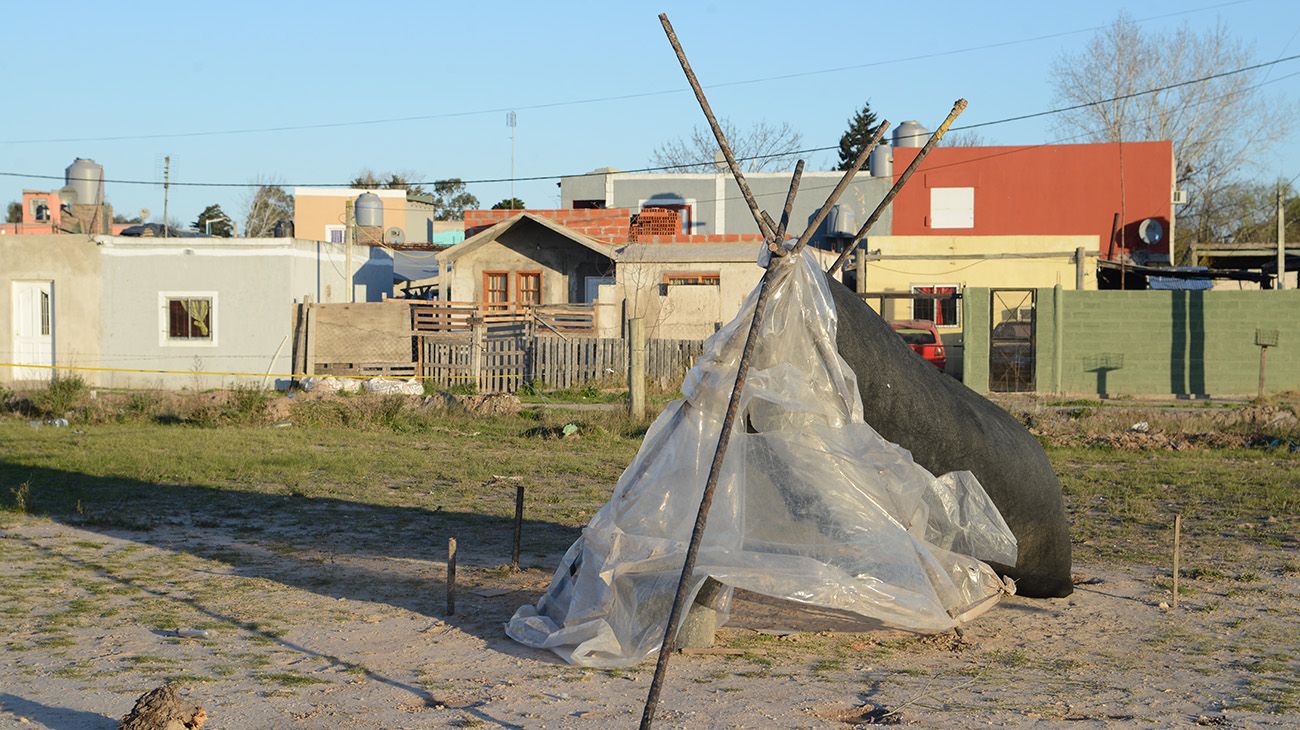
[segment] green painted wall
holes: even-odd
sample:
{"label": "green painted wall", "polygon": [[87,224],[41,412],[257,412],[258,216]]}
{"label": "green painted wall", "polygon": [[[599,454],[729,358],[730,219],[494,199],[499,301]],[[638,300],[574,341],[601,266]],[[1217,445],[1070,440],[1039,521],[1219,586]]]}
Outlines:
{"label": "green painted wall", "polygon": [[[1260,347],[1255,346],[1256,329],[1276,331],[1279,345],[1269,348],[1267,358],[1267,391],[1300,390],[1300,291],[1058,291],[1040,288],[1037,293],[1036,332],[1036,379],[1038,391],[1079,394],[1144,395],[1254,395],[1258,385]],[[988,329],[988,289],[967,289],[965,362],[968,387],[987,392]]]}
{"label": "green painted wall", "polygon": [[963,290],[962,308],[963,320],[963,362],[962,381],[970,388],[979,393],[988,393],[989,372],[990,310],[990,292],[988,288],[969,287]]}

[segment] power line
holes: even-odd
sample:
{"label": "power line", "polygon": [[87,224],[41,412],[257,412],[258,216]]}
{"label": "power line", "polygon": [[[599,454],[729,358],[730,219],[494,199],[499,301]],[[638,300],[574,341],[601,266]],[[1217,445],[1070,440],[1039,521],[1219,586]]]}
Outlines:
{"label": "power line", "polygon": [[[1153,88],[1089,102],[961,126],[953,126],[952,132],[976,129],[1048,116],[1145,96],[1274,66],[1300,59],[1300,53],[1268,61]],[[441,183],[458,182],[466,185],[514,182],[526,182],[606,175],[606,172],[592,172],[514,177],[470,179],[451,178],[439,180],[411,182],[410,185],[433,186]],[[839,145],[830,145],[736,158],[740,161],[749,161],[835,150]],[[264,183],[195,182],[172,182],[168,185],[185,187],[244,188],[264,187]],[[617,171],[619,174],[667,171],[697,166],[711,161],[698,161],[689,163],[643,167]],[[6,172],[0,172],[0,176],[35,179],[66,180],[83,180],[64,176]],[[279,187],[319,187],[350,188],[352,183],[284,183]],[[154,180],[102,179],[103,183],[158,186],[164,183]],[[1250,87],[1254,88],[1290,78],[1297,74],[1291,74]]]}
{"label": "power line", "polygon": [[[94,137],[77,137],[0,140],[0,144],[13,145],[84,142],[100,142],[161,139],[191,138],[343,128],[456,118],[523,110],[539,110],[689,93],[686,87],[525,105],[511,105],[492,108],[363,120],[167,133],[130,134]],[[979,45],[864,63],[717,83],[705,86],[709,89],[719,89],[852,71],[1020,45],[1101,30],[1107,26],[1091,26],[1071,30]],[[1249,3],[1256,0],[1232,0],[1210,5],[1140,18],[1133,22],[1141,23]]]}

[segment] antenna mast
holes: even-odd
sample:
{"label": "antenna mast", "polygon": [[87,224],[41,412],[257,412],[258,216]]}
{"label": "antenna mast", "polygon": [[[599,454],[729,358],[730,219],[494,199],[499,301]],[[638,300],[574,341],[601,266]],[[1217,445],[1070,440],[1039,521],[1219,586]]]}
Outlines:
{"label": "antenna mast", "polygon": [[515,196],[515,133],[517,117],[515,111],[509,111],[506,115],[506,124],[510,130],[511,146],[510,185],[510,197],[511,205],[514,206]]}

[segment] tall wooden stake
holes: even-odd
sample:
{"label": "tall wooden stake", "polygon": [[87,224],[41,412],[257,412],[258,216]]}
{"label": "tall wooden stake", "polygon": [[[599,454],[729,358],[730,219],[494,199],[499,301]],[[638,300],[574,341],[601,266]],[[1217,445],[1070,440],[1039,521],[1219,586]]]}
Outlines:
{"label": "tall wooden stake", "polygon": [[448,616],[454,615],[455,611],[456,579],[457,541],[455,537],[448,538],[448,552],[446,586],[446,612]]}
{"label": "tall wooden stake", "polygon": [[169,238],[169,223],[168,219],[169,209],[169,184],[170,156],[164,156],[164,180],[163,235],[164,238]]}
{"label": "tall wooden stake", "polygon": [[516,571],[520,571],[520,556],[522,527],[524,503],[524,486],[522,484],[516,486],[515,513],[512,554],[512,568]]}
{"label": "tall wooden stake", "polygon": [[1174,531],[1173,554],[1173,577],[1172,600],[1172,609],[1177,610],[1179,606],[1180,562],[1180,543],[1181,521],[1181,513],[1175,514]]}

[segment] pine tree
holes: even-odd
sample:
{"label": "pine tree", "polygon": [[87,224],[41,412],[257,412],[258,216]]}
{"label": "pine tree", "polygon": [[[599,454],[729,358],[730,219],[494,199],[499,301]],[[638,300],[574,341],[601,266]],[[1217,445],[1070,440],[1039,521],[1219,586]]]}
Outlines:
{"label": "pine tree", "polygon": [[876,114],[871,111],[868,101],[848,122],[848,128],[841,138],[839,144],[839,164],[837,169],[846,170],[850,168],[864,147],[868,145],[880,127]]}
{"label": "pine tree", "polygon": [[218,204],[213,204],[206,207],[191,226],[197,231],[206,232],[210,222],[211,235],[218,237],[231,237],[233,233],[233,226],[231,220]]}

